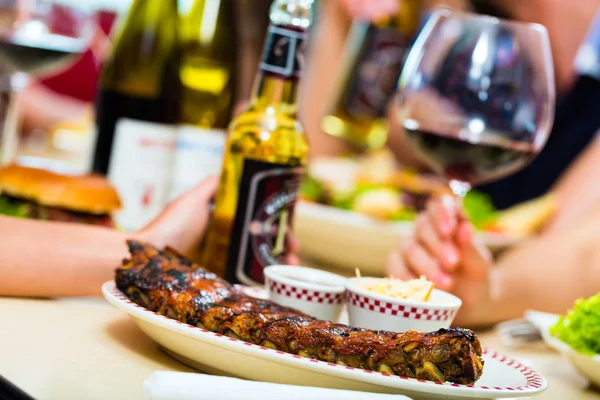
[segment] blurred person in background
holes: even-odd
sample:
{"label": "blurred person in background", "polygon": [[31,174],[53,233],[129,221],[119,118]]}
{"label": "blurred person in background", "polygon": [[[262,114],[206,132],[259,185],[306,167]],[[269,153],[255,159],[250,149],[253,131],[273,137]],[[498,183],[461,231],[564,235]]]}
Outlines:
{"label": "blurred person in background", "polygon": [[[311,36],[320,38],[318,45],[309,47],[304,75],[299,95],[299,110],[310,142],[311,157],[335,156],[349,152],[353,149],[344,141],[324,133],[321,129],[321,121],[327,111],[328,102],[334,93],[337,78],[344,68],[343,52],[349,30],[354,19],[376,20],[386,16],[395,14],[401,5],[401,0],[330,0],[319,2]],[[387,115],[393,131],[389,133],[387,145],[404,165],[422,165],[405,144],[393,117],[393,110],[390,104]],[[425,8],[430,9],[439,5],[452,7],[458,9],[467,9],[467,0],[423,0]]]}
{"label": "blurred person in background", "polygon": [[[60,126],[84,129],[93,125],[94,115],[94,106],[99,78],[103,63],[110,54],[111,46],[110,36],[118,14],[114,11],[101,9],[95,12],[96,31],[85,54],[65,70],[51,76],[32,81],[23,94],[22,121],[21,132],[25,135],[35,131],[50,132]],[[237,78],[235,114],[241,111],[247,103],[258,66],[269,19],[269,10],[272,0],[238,0],[236,4],[237,34],[240,45],[234,48],[238,53]],[[69,14],[61,13],[60,6],[53,5],[56,9],[56,29],[69,24]]]}
{"label": "blurred person in background", "polygon": [[[389,255],[387,272],[397,278],[408,279],[424,275],[435,282],[439,288],[452,291],[463,299],[464,303],[456,322],[460,324],[485,325],[520,316],[529,308],[552,312],[564,312],[576,298],[595,294],[600,286],[600,254],[597,249],[597,238],[600,233],[600,186],[594,180],[595,161],[600,157],[600,143],[595,139],[600,127],[600,113],[595,109],[600,101],[599,51],[600,47],[600,0],[583,0],[575,4],[553,0],[533,0],[525,2],[518,0],[473,0],[470,5],[473,10],[502,17],[543,24],[549,32],[554,59],[558,99],[553,129],[546,147],[532,163],[521,171],[494,183],[478,187],[479,191],[490,194],[497,207],[502,209],[550,192],[555,196],[558,207],[556,214],[546,225],[539,236],[505,252],[495,262],[487,249],[474,240],[474,230],[467,220],[462,209],[453,198],[433,199],[417,220],[415,237],[410,243]],[[348,0],[329,3],[329,13],[322,17],[320,30],[338,32],[338,42],[332,41],[331,58],[338,57],[348,16],[366,18],[393,9],[389,1],[373,1]],[[323,153],[335,154],[344,148],[339,142],[318,132],[318,112],[305,106],[311,141],[321,140],[324,145],[312,147]],[[422,167],[405,142],[401,131],[393,119],[389,145],[402,164]],[[333,60],[312,56],[312,71],[321,71]],[[322,76],[315,72],[309,85],[322,84]],[[319,49],[314,52],[328,53]]]}
{"label": "blurred person in background", "polygon": [[[23,94],[23,101],[24,105],[22,116],[22,132],[29,132],[36,129],[48,130],[67,121],[93,121],[93,104],[95,99],[98,79],[102,64],[110,50],[110,34],[117,16],[116,12],[108,10],[99,10],[94,13],[95,31],[87,50],[74,64],[55,74],[32,81]],[[61,27],[70,23],[68,13],[61,12],[60,6],[54,5],[55,22],[53,27],[53,31],[60,31]]]}
{"label": "blurred person in background", "polygon": [[[552,189],[560,200],[560,210],[552,225],[561,226],[585,215],[600,199],[600,191],[586,191],[586,196],[581,196],[583,188],[577,179],[578,174],[567,179],[566,172],[568,167],[583,164],[585,159],[593,159],[596,151],[600,153],[600,146],[594,146],[595,133],[600,127],[600,114],[595,111],[595,104],[600,95],[600,81],[593,76],[597,71],[584,60],[596,59],[597,55],[588,56],[577,63],[576,57],[589,34],[589,42],[599,41],[592,37],[598,34],[593,22],[600,5],[600,0],[583,0],[576,5],[554,0],[539,0],[523,2],[516,0],[424,0],[426,10],[441,5],[543,24],[548,29],[553,53],[558,97],[554,127],[547,145],[531,164],[522,170],[498,182],[478,187],[478,191],[490,194],[497,209],[503,209],[540,196]],[[311,146],[311,156],[339,155],[351,150],[347,143],[322,132],[320,125],[335,84],[333,77],[340,73],[343,47],[353,18],[374,19],[394,13],[401,4],[399,0],[334,0],[322,3],[314,29],[314,36],[326,38],[316,46],[311,46],[300,96],[300,110]],[[390,104],[387,113],[390,129],[387,145],[401,164],[424,170],[424,165],[410,147],[402,129],[393,115],[394,107]],[[582,174],[587,175],[590,170],[581,165]]]}
{"label": "blurred person in background", "polygon": [[[21,139],[18,145],[17,155],[19,162],[32,162],[47,168],[55,168],[64,163],[73,173],[85,171],[88,148],[93,139],[94,104],[100,72],[104,61],[109,53],[111,43],[109,37],[118,13],[112,10],[99,9],[92,13],[93,31],[89,44],[83,54],[71,63],[55,73],[31,78],[20,94],[19,118],[18,133]],[[60,4],[52,4],[49,21],[53,32],[71,34],[72,26],[76,26],[72,9]]]}
{"label": "blurred person in background", "polygon": [[236,13],[237,23],[237,37],[239,45],[237,47],[239,64],[237,67],[237,73],[236,104],[234,108],[234,114],[241,112],[248,103],[254,81],[260,60],[267,29],[269,22],[269,9],[273,0],[237,0],[238,12]]}
{"label": "blurred person in background", "polygon": [[576,6],[561,2],[539,0],[525,3],[505,1],[503,10],[510,16],[545,24],[550,34],[555,60],[558,100],[554,127],[546,147],[530,166],[512,176],[480,188],[489,193],[500,202],[509,203],[520,191],[532,197],[551,190],[559,206],[556,215],[546,225],[540,235],[502,254],[494,261],[487,249],[475,241],[473,228],[466,220],[460,206],[451,198],[436,199],[429,204],[426,211],[418,217],[416,233],[411,243],[390,254],[387,271],[403,279],[423,274],[433,280],[443,289],[451,290],[466,301],[457,323],[468,324],[493,324],[507,319],[521,317],[526,309],[564,313],[577,298],[590,296],[598,292],[600,285],[600,254],[596,243],[600,228],[600,193],[594,172],[600,149],[596,134],[600,129],[600,117],[595,109],[600,99],[600,76],[598,72],[598,52],[600,48],[600,1],[582,1]]}

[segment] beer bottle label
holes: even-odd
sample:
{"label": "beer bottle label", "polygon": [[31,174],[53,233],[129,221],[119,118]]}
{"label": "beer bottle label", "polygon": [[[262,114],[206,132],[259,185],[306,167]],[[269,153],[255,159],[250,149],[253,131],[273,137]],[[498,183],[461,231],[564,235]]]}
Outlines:
{"label": "beer bottle label", "polygon": [[352,116],[367,118],[378,118],[383,116],[391,98],[394,94],[410,43],[410,39],[404,36],[395,28],[382,28],[370,25],[367,29],[361,51],[359,52],[353,78],[346,81],[349,86],[345,104],[346,111]]}
{"label": "beer bottle label", "polygon": [[265,73],[278,76],[284,79],[298,79],[304,63],[304,54],[306,42],[306,32],[274,25],[270,25],[268,31],[266,40],[260,69]]}
{"label": "beer bottle label", "polygon": [[269,163],[247,159],[244,163],[242,176],[239,191],[238,203],[233,226],[231,239],[227,260],[226,279],[231,282],[239,282],[249,285],[257,285],[264,284],[263,269],[270,265],[285,263],[285,257],[288,251],[288,235],[291,229],[291,225],[303,168],[286,165]]}

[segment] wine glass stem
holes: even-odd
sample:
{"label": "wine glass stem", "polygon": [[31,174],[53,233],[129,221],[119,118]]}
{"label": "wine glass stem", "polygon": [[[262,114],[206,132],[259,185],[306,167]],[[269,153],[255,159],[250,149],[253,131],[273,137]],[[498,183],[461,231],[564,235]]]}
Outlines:
{"label": "wine glass stem", "polygon": [[0,158],[0,165],[4,166],[15,162],[18,147],[19,129],[20,95],[26,87],[28,83],[28,76],[24,73],[19,72],[11,74],[8,78],[10,84],[9,89],[2,87],[2,99],[0,102],[0,125],[1,129]]}
{"label": "wine glass stem", "polygon": [[471,188],[470,184],[466,182],[457,180],[450,180],[449,183],[450,188],[455,195],[460,199],[460,201],[464,200],[465,197]]}

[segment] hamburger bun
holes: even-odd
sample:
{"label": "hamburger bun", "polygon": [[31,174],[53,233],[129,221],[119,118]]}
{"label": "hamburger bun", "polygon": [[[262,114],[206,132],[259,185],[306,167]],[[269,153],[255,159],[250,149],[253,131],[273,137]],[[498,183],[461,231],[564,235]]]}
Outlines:
{"label": "hamburger bun", "polygon": [[44,206],[60,208],[83,213],[99,215],[109,215],[121,208],[121,200],[115,189],[108,180],[100,176],[92,175],[72,176],[59,174],[45,170],[16,165],[10,165],[0,169],[0,193],[34,202]]}

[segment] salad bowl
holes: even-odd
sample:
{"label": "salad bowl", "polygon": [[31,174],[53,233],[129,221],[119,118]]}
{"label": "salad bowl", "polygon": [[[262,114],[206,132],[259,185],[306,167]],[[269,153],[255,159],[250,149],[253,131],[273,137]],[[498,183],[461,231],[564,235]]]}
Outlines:
{"label": "salad bowl", "polygon": [[[594,326],[600,325],[600,312],[589,312],[590,308],[597,309],[600,304],[600,294],[587,299],[578,300],[575,306],[563,317],[558,315],[534,311],[527,311],[524,318],[539,330],[545,344],[563,355],[581,375],[585,376],[594,386],[600,388],[600,355],[595,348],[600,345],[600,337],[593,332],[598,330]],[[593,350],[589,345],[590,341],[595,345]]]}
{"label": "salad bowl", "polygon": [[[384,276],[386,259],[392,250],[400,247],[413,237],[414,229],[414,221],[391,222],[378,220],[359,213],[304,201],[299,201],[295,211],[294,232],[301,245],[301,256],[306,257],[342,274],[353,275],[356,268],[371,276]],[[476,233],[476,238],[494,252],[513,246],[525,239],[517,235],[492,231]]]}
{"label": "salad bowl", "polygon": [[[300,251],[305,263],[313,260],[322,266],[347,276],[353,275],[356,268],[371,276],[385,276],[385,262],[390,251],[401,246],[413,236],[415,217],[424,207],[429,198],[450,193],[447,185],[434,177],[415,173],[407,168],[398,167],[389,152],[377,152],[371,155],[355,158],[323,158],[312,160],[300,191],[293,222],[295,235],[301,244]],[[476,229],[476,238],[495,253],[518,243],[532,235],[553,212],[556,207],[552,196],[544,196],[503,211],[496,210],[489,197],[472,189],[464,200],[464,209],[469,219]]]}

